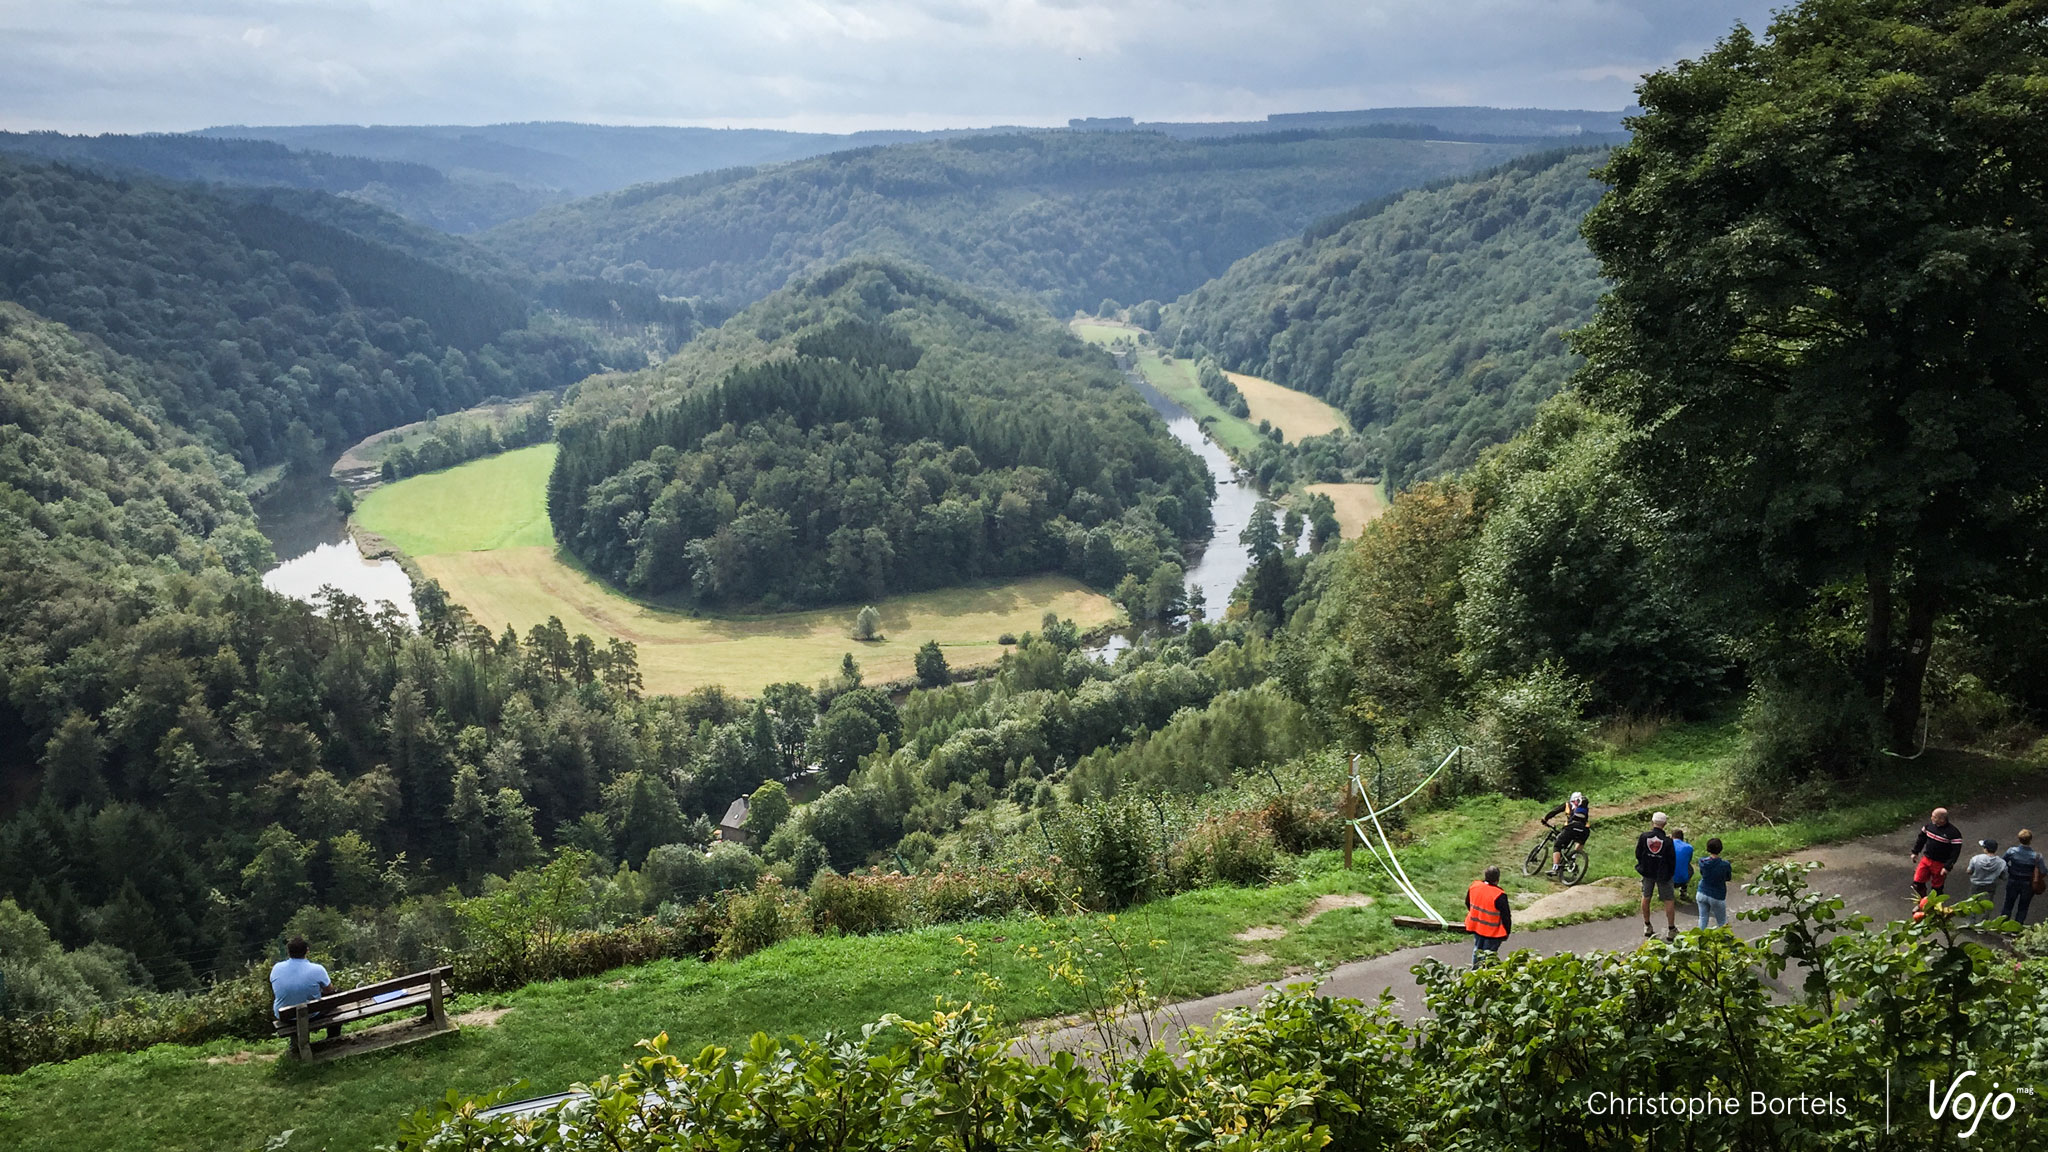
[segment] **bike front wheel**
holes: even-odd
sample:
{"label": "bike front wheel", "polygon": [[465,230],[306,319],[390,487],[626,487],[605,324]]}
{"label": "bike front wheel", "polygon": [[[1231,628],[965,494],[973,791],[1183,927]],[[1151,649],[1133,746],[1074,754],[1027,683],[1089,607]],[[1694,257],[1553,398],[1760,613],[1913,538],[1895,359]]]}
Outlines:
{"label": "bike front wheel", "polygon": [[1523,862],[1523,869],[1524,875],[1534,875],[1543,868],[1548,856],[1548,850],[1551,842],[1550,838],[1546,837],[1532,848]]}

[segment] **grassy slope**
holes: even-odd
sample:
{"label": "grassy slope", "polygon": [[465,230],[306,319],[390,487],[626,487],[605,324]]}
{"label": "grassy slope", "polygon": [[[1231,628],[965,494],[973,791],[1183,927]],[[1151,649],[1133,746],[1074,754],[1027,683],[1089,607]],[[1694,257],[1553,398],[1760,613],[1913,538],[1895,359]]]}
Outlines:
{"label": "grassy slope", "polygon": [[523,632],[555,615],[572,632],[634,641],[647,691],[672,694],[713,683],[748,694],[779,681],[811,682],[837,674],[842,654],[852,650],[870,682],[911,677],[916,648],[935,638],[956,668],[992,663],[1001,653],[998,637],[1038,628],[1044,612],[1053,611],[1087,629],[1114,621],[1118,610],[1111,600],[1064,576],[1050,575],[891,597],[878,602],[885,638],[865,644],[849,639],[854,606],[756,616],[695,615],[626,596],[595,579],[553,546],[545,511],[545,487],[557,446],[545,443],[380,487],[367,495],[356,511],[357,524],[396,545],[493,632],[510,624]]}
{"label": "grassy slope", "polygon": [[[1080,1007],[1073,993],[1048,989],[1040,968],[1016,955],[1022,946],[1044,942],[1059,925],[1012,920],[877,938],[798,940],[729,965],[666,961],[602,978],[537,985],[505,996],[464,1001],[458,1012],[494,1003],[512,1009],[494,1028],[470,1027],[459,1036],[309,1069],[262,1061],[227,1062],[244,1046],[233,1043],[96,1057],[0,1079],[0,1145],[30,1149],[249,1148],[286,1128],[296,1129],[290,1148],[366,1149],[393,1137],[399,1119],[451,1089],[472,1093],[524,1079],[535,1095],[615,1070],[637,1040],[666,1029],[683,1053],[706,1043],[737,1044],[756,1031],[812,1034],[852,1027],[886,1012],[922,1013],[939,997],[986,999],[953,937],[975,941],[982,963],[1005,982],[995,1001],[1011,1020],[1037,1019]],[[1297,879],[1267,889],[1216,889],[1159,900],[1118,917],[1114,927],[1085,920],[1083,930],[1110,929],[1132,942],[1155,987],[1171,999],[1206,994],[1277,976],[1284,966],[1335,962],[1376,954],[1416,941],[1388,922],[1404,909],[1388,884],[1365,868],[1344,873],[1333,851],[1300,860]],[[1761,827],[1735,826],[1706,818],[1690,796],[1711,783],[1736,738],[1730,725],[1679,726],[1631,755],[1593,757],[1555,782],[1554,792],[1582,788],[1595,800],[1594,875],[1627,875],[1640,814],[1661,806],[1701,838],[1722,835],[1740,875],[1801,846],[1882,831],[1912,818],[1933,800],[2010,793],[2018,781],[2041,787],[2039,769],[1951,755],[1909,781],[1888,781],[1877,798],[1844,797],[1831,813]],[[1485,863],[1503,864],[1509,890],[1525,897],[1554,889],[1521,876],[1517,865],[1546,802],[1483,796],[1417,818],[1401,851],[1405,867],[1431,900],[1448,908]],[[1318,894],[1361,890],[1381,897],[1375,906],[1334,911],[1304,926],[1294,920]],[[1287,929],[1280,939],[1241,943],[1233,935],[1262,923]],[[1237,958],[1253,951],[1273,958],[1265,964],[1245,965]]]}

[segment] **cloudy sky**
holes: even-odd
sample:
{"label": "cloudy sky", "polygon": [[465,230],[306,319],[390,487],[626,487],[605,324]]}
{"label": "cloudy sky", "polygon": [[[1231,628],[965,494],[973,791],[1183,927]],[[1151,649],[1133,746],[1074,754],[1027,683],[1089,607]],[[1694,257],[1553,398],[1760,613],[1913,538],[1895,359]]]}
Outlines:
{"label": "cloudy sky", "polygon": [[1083,114],[1181,120],[1259,118],[1270,112],[1454,104],[1603,109],[1624,107],[1641,72],[1703,50],[1738,20],[1762,27],[1771,6],[1752,0],[486,0],[0,0],[0,128],[81,131],[183,130],[217,124],[478,123],[532,120],[725,125],[834,130],[1059,123]]}

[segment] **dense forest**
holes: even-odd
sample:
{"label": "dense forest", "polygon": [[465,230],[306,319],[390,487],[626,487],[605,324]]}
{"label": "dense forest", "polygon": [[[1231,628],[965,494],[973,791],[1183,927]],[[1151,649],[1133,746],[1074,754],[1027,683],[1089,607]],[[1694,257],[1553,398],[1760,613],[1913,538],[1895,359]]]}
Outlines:
{"label": "dense forest", "polygon": [[990,304],[922,272],[871,259],[847,262],[757,304],[643,379],[589,381],[572,396],[557,425],[562,447],[550,485],[550,512],[558,537],[595,570],[637,592],[684,591],[706,603],[822,603],[944,586],[973,579],[1062,570],[1109,590],[1127,578],[1174,585],[1160,607],[1179,603],[1183,542],[1207,533],[1212,483],[1201,466],[1119,376],[1110,360],[1044,318]]}
{"label": "dense forest", "polygon": [[1204,349],[1228,369],[1254,374],[1319,396],[1345,411],[1355,427],[1377,442],[1385,473],[1396,487],[1472,463],[1484,447],[1505,441],[1529,421],[1538,403],[1564,385],[1577,363],[1562,334],[1588,319],[1604,283],[1577,230],[1602,189],[1588,174],[1602,152],[1529,155],[1484,174],[1369,202],[1246,258],[1166,310],[1160,340],[1185,355]]}
{"label": "dense forest", "polygon": [[564,386],[601,367],[588,333],[556,325],[528,325],[529,305],[516,286],[404,250],[263,199],[241,200],[148,182],[0,159],[0,295],[150,365],[146,383],[169,420],[254,467],[308,454],[317,440],[334,446],[435,411],[455,411],[493,395],[508,396]]}
{"label": "dense forest", "polygon": [[454,180],[435,167],[404,161],[296,150],[265,140],[163,134],[75,136],[52,132],[0,133],[0,152],[119,176],[145,173],[173,181],[232,187],[275,187],[323,191],[389,210],[418,223],[452,233],[470,233],[522,216],[565,198],[560,194],[499,181]]}
{"label": "dense forest", "polygon": [[739,168],[615,192],[540,212],[487,233],[485,242],[545,275],[605,276],[648,285],[667,295],[699,297],[741,306],[781,287],[791,276],[852,255],[909,259],[969,285],[1032,296],[1061,314],[1104,300],[1172,299],[1225,270],[1232,261],[1350,204],[1500,161],[1530,146],[1391,139],[1370,129],[1186,141],[1148,133],[1024,133],[978,136],[847,151],[760,170]]}

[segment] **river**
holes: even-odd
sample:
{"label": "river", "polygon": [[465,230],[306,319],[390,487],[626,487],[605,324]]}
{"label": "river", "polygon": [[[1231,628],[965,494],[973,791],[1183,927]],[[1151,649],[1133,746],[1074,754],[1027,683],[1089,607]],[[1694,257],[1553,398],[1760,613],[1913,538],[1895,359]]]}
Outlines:
{"label": "river", "polygon": [[324,465],[309,475],[290,475],[256,503],[259,527],[282,562],[265,574],[262,583],[272,591],[313,604],[321,588],[331,585],[364,601],[373,613],[384,602],[395,604],[410,623],[417,624],[410,581],[403,568],[391,559],[365,559],[346,529],[346,518],[332,503],[336,485]]}
{"label": "river", "polygon": [[[1250,559],[1239,540],[1262,496],[1249,478],[1242,475],[1225,452],[1186,410],[1152,386],[1135,369],[1124,372],[1127,380],[1166,421],[1170,432],[1197,455],[1215,480],[1216,495],[1212,505],[1213,531],[1187,576],[1190,590],[1200,589],[1205,603],[1205,617],[1214,620],[1222,615],[1238,582],[1250,568]],[[1103,643],[1087,650],[1093,658],[1106,662],[1131,645],[1143,629],[1112,633]]]}

